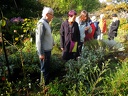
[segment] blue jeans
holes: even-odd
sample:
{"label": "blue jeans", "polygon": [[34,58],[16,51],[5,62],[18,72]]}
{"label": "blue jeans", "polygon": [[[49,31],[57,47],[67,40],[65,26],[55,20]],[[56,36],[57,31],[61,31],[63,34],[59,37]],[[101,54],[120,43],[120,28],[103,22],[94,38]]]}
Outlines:
{"label": "blue jeans", "polygon": [[44,79],[45,83],[45,85],[49,84],[49,81],[50,77],[49,79],[50,69],[49,71],[50,67],[50,61],[51,55],[51,51],[47,51],[49,52],[44,52],[45,54],[45,59],[44,60],[40,60],[41,68],[41,72],[43,72]]}

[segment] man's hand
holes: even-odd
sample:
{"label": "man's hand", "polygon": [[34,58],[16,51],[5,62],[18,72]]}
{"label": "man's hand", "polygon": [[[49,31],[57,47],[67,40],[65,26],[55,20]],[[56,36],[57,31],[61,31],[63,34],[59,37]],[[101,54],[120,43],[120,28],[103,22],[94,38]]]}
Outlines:
{"label": "man's hand", "polygon": [[45,59],[45,55],[41,55],[39,56],[40,60],[44,60]]}
{"label": "man's hand", "polygon": [[65,48],[61,48],[62,52],[64,49]]}

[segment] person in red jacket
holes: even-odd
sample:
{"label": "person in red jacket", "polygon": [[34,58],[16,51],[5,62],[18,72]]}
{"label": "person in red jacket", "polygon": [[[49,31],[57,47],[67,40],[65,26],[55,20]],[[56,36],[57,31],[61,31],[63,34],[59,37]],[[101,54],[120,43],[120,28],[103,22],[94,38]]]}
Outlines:
{"label": "person in red jacket", "polygon": [[85,41],[88,41],[94,39],[94,34],[96,30],[96,28],[94,24],[90,18],[91,17],[88,17],[88,21],[90,24],[92,31],[89,33],[84,33],[86,34]]}
{"label": "person in red jacket", "polygon": [[94,34],[96,30],[96,28],[93,22],[91,22],[90,25],[92,29],[92,32],[90,33],[86,33],[85,41],[88,41],[94,39]]}
{"label": "person in red jacket", "polygon": [[102,34],[101,33],[101,31],[99,26],[99,22],[97,20],[96,16],[92,16],[91,20],[94,25],[95,26],[91,26],[96,28],[92,28],[95,30],[93,30],[94,32],[94,36],[93,34],[94,38],[94,39],[98,39],[98,35]]}

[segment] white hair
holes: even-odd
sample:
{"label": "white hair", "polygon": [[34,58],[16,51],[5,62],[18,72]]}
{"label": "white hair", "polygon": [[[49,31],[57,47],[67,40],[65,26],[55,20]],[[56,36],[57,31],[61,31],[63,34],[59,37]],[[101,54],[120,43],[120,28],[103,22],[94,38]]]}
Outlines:
{"label": "white hair", "polygon": [[92,23],[93,22],[97,21],[96,16],[92,16],[91,21],[92,19]]}
{"label": "white hair", "polygon": [[102,19],[106,16],[103,14],[101,14],[100,17]]}
{"label": "white hair", "polygon": [[47,13],[52,13],[53,15],[53,9],[49,7],[44,7],[44,8],[42,12],[42,16],[45,17]]}

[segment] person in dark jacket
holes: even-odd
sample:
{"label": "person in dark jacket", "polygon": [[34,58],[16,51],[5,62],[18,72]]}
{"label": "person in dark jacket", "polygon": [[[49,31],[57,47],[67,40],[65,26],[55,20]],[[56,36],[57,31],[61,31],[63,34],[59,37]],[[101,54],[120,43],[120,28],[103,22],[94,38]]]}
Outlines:
{"label": "person in dark jacket", "polygon": [[[60,45],[62,52],[62,59],[68,61],[66,60],[74,59],[76,60],[79,55],[78,47],[80,42],[80,33],[78,25],[79,24],[75,21],[77,13],[75,12],[77,11],[72,10],[68,12],[68,19],[64,21],[61,25],[60,32]],[[72,43],[73,42],[77,42],[76,45],[76,51],[71,51],[70,48],[71,50],[71,45],[74,45],[70,43]]]}
{"label": "person in dark jacket", "polygon": [[110,40],[114,40],[114,37],[118,36],[117,35],[118,28],[120,23],[120,21],[117,16],[117,14],[112,14],[112,22],[111,22],[108,34],[108,39]]}

